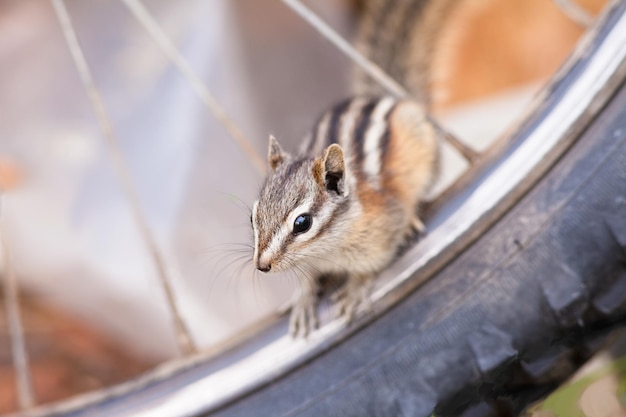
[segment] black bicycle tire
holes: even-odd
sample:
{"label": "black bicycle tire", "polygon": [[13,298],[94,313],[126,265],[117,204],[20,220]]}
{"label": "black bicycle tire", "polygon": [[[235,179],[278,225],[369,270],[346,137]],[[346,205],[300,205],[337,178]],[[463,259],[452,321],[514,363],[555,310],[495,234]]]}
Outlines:
{"label": "black bicycle tire", "polygon": [[[435,408],[441,415],[457,415],[465,406],[512,394],[528,381],[541,381],[554,368],[545,362],[558,363],[569,354],[573,336],[602,331],[624,321],[626,237],[626,222],[620,216],[626,209],[626,137],[626,97],[621,76],[619,91],[586,126],[579,126],[583,133],[524,197],[484,234],[427,282],[372,323],[354,329],[353,335],[341,343],[330,345],[314,359],[231,401],[204,410],[206,415],[251,416],[342,415],[429,415]],[[141,409],[140,400],[158,403],[164,379],[152,378],[139,388],[121,394],[111,391],[109,395],[76,407],[61,407],[43,412],[57,415],[130,415]],[[183,389],[188,382],[208,372],[207,360],[196,359],[177,369],[174,375],[167,375],[168,390]],[[478,275],[489,276],[479,283],[488,294],[497,294],[501,314],[486,315],[484,293],[468,289]],[[504,290],[515,289],[537,303],[506,310],[504,301],[511,300],[512,294]],[[518,327],[512,326],[511,314],[526,314]],[[470,297],[456,307],[449,302],[457,297]],[[495,384],[501,379],[523,382],[519,384]],[[279,323],[272,331],[284,331],[284,325]],[[199,415],[178,410],[175,415]],[[576,257],[581,249],[591,256]],[[592,167],[593,175],[580,175]]]}
{"label": "black bicycle tire", "polygon": [[[575,340],[579,336],[626,323],[626,105],[626,88],[622,87],[618,96],[586,132],[583,138],[520,204],[470,248],[430,281],[375,323],[363,329],[350,340],[245,401],[212,415],[245,416],[255,409],[259,415],[288,416],[339,416],[430,415],[437,406],[446,415],[456,415],[464,405],[513,393],[505,386],[498,388],[495,380],[512,381],[516,373],[524,373],[529,381],[537,380],[551,369],[546,364],[539,373],[533,371],[540,361],[561,359],[572,345],[584,345],[589,339]],[[467,299],[456,305],[449,303],[452,294]],[[579,175],[587,169],[594,170],[593,175]],[[487,393],[478,389],[494,383]],[[515,303],[516,298],[533,302]],[[516,323],[515,317],[525,317]]]}

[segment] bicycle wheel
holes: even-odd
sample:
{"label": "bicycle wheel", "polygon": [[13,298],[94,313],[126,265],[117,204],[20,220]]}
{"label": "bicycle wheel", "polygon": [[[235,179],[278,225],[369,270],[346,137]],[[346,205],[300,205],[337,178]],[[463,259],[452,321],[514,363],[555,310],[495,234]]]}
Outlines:
{"label": "bicycle wheel", "polygon": [[[446,203],[430,220],[431,233],[382,275],[375,297],[374,311],[347,328],[336,322],[328,323],[308,341],[289,341],[284,319],[271,323],[264,332],[215,357],[196,357],[165,365],[147,376],[104,392],[34,411],[28,415],[224,415],[323,416],[378,415],[457,415],[473,404],[522,392],[533,382],[553,383],[567,376],[569,369],[556,366],[576,358],[571,352],[624,321],[626,225],[622,215],[626,209],[626,59],[626,3],[615,2],[539,99],[535,107],[509,140],[508,147],[480,171],[470,186]],[[518,398],[517,408],[537,393],[535,385]]]}

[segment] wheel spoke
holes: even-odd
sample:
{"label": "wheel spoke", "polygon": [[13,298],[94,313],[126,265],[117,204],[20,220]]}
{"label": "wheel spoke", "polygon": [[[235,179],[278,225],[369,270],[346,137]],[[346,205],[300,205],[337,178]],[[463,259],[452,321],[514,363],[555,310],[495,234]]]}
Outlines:
{"label": "wheel spoke", "polygon": [[102,97],[93,80],[92,74],[88,65],[81,47],[65,4],[63,0],[51,0],[59,21],[67,44],[91,104],[98,120],[108,146],[116,174],[131,207],[132,213],[140,233],[151,255],[173,319],[179,347],[184,354],[195,353],[196,348],[186,325],[180,313],[173,291],[167,265],[163,254],[158,245],[141,208],[137,192],[104,104]]}
{"label": "wheel spoke", "polygon": [[557,7],[573,21],[580,26],[584,28],[589,28],[593,24],[594,20],[593,16],[588,13],[588,12],[575,2],[572,0],[553,0]]}
{"label": "wheel spoke", "polygon": [[16,384],[19,408],[23,410],[29,409],[35,405],[35,397],[29,365],[28,354],[25,345],[24,331],[21,318],[19,304],[19,288],[12,261],[12,256],[8,241],[6,229],[6,220],[3,214],[5,202],[5,193],[0,198],[0,243],[2,246],[2,258],[4,262],[3,281],[3,285],[12,355],[14,369],[16,374]]}
{"label": "wheel spoke", "polygon": [[254,165],[260,173],[265,173],[265,161],[254,148],[251,143],[222,108],[206,86],[161,27],[156,20],[145,7],[140,0],[122,0],[131,13],[143,27],[165,55],[176,67],[185,78],[203,103],[224,128],[231,137]]}

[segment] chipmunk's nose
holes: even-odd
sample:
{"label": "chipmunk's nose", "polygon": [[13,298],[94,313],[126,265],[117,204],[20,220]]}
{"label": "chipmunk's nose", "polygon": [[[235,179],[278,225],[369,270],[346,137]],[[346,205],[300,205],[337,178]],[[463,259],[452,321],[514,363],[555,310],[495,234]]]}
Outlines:
{"label": "chipmunk's nose", "polygon": [[263,272],[269,272],[271,269],[271,265],[269,262],[265,263],[263,263],[259,261],[257,264],[257,269]]}

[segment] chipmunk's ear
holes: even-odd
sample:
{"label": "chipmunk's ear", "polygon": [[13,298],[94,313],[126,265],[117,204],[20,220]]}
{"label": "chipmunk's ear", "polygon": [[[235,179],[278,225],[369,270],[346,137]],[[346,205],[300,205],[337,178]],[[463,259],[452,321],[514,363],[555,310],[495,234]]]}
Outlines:
{"label": "chipmunk's ear", "polygon": [[314,172],[317,182],[327,190],[327,191],[336,193],[343,196],[347,195],[347,191],[345,177],[345,162],[343,150],[338,144],[331,144],[325,151],[321,159],[318,160],[316,164],[314,164]]}
{"label": "chipmunk's ear", "polygon": [[269,164],[272,171],[275,171],[286,159],[288,155],[282,150],[276,138],[272,135],[269,136],[268,158]]}

